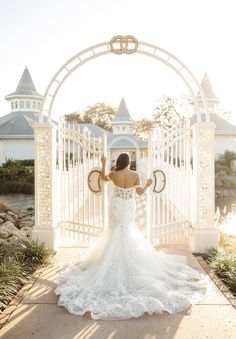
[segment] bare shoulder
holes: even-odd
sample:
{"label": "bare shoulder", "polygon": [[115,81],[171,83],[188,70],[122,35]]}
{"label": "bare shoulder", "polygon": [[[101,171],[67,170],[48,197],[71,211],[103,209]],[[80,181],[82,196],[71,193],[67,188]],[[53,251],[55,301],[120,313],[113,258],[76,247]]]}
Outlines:
{"label": "bare shoulder", "polygon": [[140,175],[139,174],[137,171],[133,170],[129,170],[130,172],[136,175]]}
{"label": "bare shoulder", "polygon": [[131,170],[130,171],[131,175],[135,178],[138,178],[139,177],[139,173],[137,171]]}
{"label": "bare shoulder", "polygon": [[109,174],[109,177],[112,179],[114,177],[115,171],[111,171]]}

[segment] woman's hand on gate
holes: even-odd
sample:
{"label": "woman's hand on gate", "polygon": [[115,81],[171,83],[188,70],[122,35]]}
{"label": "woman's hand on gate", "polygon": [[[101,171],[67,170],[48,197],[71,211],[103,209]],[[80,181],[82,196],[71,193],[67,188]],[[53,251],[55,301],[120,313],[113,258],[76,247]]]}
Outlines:
{"label": "woman's hand on gate", "polygon": [[101,157],[101,162],[103,166],[106,162],[106,158],[103,154]]}
{"label": "woman's hand on gate", "polygon": [[153,181],[151,178],[150,178],[146,180],[146,185],[147,187],[151,186],[151,185]]}

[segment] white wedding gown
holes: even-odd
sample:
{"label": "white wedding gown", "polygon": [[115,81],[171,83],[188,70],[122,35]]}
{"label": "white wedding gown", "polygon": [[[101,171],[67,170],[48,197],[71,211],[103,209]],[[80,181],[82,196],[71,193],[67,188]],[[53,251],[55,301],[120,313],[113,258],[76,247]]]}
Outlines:
{"label": "white wedding gown", "polygon": [[56,295],[60,295],[58,304],[65,307],[71,313],[81,316],[90,311],[92,319],[102,319],[107,320],[137,318],[145,313],[150,314],[166,311],[172,314],[185,310],[192,304],[197,303],[206,296],[209,284],[206,277],[186,264],[186,257],[158,252],[152,247],[134,224],[135,216],[135,209],[134,188],[125,189],[114,186],[114,194],[110,202],[110,225],[104,232],[103,236],[90,248],[82,261],[68,263],[61,272],[58,281],[58,286],[55,290]]}

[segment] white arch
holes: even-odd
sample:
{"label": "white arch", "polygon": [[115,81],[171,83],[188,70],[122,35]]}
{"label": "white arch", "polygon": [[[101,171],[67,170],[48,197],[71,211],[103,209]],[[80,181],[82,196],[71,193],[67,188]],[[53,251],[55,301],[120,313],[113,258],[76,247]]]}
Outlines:
{"label": "white arch", "polygon": [[[197,98],[195,92],[200,96],[204,108],[205,120],[209,122],[209,114],[206,101],[205,94],[197,80],[191,71],[186,66],[186,65],[173,55],[167,51],[154,45],[143,42],[138,42],[136,53],[151,57],[163,63],[172,69],[181,79],[187,87],[192,98],[197,116],[197,121],[201,123],[201,115]],[[51,118],[51,114],[54,101],[60,88],[65,81],[74,71],[85,63],[97,57],[114,53],[111,49],[111,45],[110,42],[104,42],[90,47],[76,54],[63,65],[54,76],[50,82],[44,94],[43,101],[42,110],[40,114],[40,121],[43,121],[43,115],[47,115],[50,122]]]}

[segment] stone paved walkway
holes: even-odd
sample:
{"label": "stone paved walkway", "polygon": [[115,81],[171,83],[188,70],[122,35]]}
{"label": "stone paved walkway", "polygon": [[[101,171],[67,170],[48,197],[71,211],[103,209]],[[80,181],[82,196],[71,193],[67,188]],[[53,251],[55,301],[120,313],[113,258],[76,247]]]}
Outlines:
{"label": "stone paved walkway", "polygon": [[[56,285],[57,276],[61,266],[70,259],[77,253],[84,249],[68,248],[60,248],[56,256],[53,266],[41,271],[16,308],[14,310],[14,305],[8,308],[8,312],[12,312],[8,320],[0,331],[0,335],[1,339],[26,339],[30,338],[39,339],[86,339],[90,338],[99,339],[109,338],[130,339],[168,339],[172,338],[181,339],[203,339],[207,338],[212,339],[236,338],[236,312],[233,307],[210,279],[211,285],[211,290],[209,296],[199,304],[184,312],[173,315],[166,313],[161,315],[145,316],[135,319],[120,321],[96,321],[91,319],[89,315],[81,317],[69,314],[64,308],[57,306],[57,298],[53,292]],[[187,255],[189,265],[202,271],[202,268],[187,247],[179,246],[168,246],[164,251],[183,255]]]}

